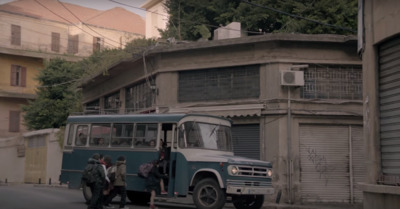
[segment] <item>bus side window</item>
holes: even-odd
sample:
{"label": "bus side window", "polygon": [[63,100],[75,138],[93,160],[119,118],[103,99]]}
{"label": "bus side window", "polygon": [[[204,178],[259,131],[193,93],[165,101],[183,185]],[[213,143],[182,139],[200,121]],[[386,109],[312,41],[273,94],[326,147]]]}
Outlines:
{"label": "bus side window", "polygon": [[158,125],[154,123],[155,124],[137,124],[136,127],[135,135],[134,140],[134,146],[136,147],[140,147],[149,148],[151,140],[155,140],[157,136]]}
{"label": "bus side window", "polygon": [[71,125],[68,125],[68,130],[69,128],[68,134],[67,138],[68,137],[66,141],[66,145],[72,145],[72,144],[74,133],[75,129],[74,131],[75,126],[73,124],[69,124]]}
{"label": "bus side window", "polygon": [[87,142],[88,130],[88,125],[78,125],[76,134],[75,143],[76,146],[85,146]]}
{"label": "bus side window", "polygon": [[113,126],[112,133],[111,146],[122,147],[131,147],[132,143],[133,129],[133,124],[124,124],[120,123],[122,124],[114,124]]}
{"label": "bus side window", "polygon": [[110,141],[111,128],[111,124],[107,123],[105,124],[92,124],[90,139],[89,144],[91,146],[108,146]]}

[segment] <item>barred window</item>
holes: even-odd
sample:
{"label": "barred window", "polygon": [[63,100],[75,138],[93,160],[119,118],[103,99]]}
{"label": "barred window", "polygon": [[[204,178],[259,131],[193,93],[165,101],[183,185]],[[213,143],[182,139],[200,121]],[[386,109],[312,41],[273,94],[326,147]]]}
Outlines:
{"label": "barred window", "polygon": [[300,88],[301,98],[312,99],[335,99],[358,100],[362,100],[362,70],[361,66],[341,66],[332,65],[328,66],[311,66],[304,70],[304,75],[305,85]]}
{"label": "barred window", "polygon": [[192,102],[197,101],[218,100],[235,99],[258,98],[260,93],[259,69],[259,65],[253,65],[249,66],[243,66],[224,68],[218,68],[203,70],[185,71],[179,72],[179,87],[178,98],[179,102]]}
{"label": "barred window", "polygon": [[136,84],[133,86],[126,88],[125,103],[126,112],[128,113],[137,111],[146,108],[152,107],[153,105],[154,99],[154,95],[146,82],[143,82]]}
{"label": "barred window", "polygon": [[117,92],[110,95],[106,96],[105,95],[104,102],[104,109],[105,113],[110,113],[110,114],[114,113],[118,113],[119,112],[119,108],[121,103],[120,102],[120,92]]}

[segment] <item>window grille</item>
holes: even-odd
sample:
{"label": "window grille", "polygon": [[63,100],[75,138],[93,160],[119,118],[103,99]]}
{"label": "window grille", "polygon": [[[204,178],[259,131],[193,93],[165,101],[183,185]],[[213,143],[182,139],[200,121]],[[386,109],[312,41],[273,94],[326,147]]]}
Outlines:
{"label": "window grille", "polygon": [[252,65],[250,66],[244,66],[224,68],[218,68],[202,70],[185,71],[179,72],[179,87],[178,98],[179,102],[192,102],[197,101],[220,100],[245,99],[248,98],[258,98],[260,93],[259,69],[259,65]]}
{"label": "window grille", "polygon": [[109,95],[104,98],[104,110],[107,115],[107,113],[111,114],[120,112],[119,111],[120,103],[120,94],[121,93],[117,92],[116,93]]}
{"label": "window grille", "polygon": [[304,75],[305,85],[300,88],[301,98],[310,99],[335,99],[358,100],[362,100],[362,70],[361,66],[311,66],[304,70]]}
{"label": "window grille", "polygon": [[155,97],[152,91],[146,82],[142,82],[133,86],[126,88],[125,103],[126,113],[130,113],[138,111],[142,109],[152,107],[154,102]]}

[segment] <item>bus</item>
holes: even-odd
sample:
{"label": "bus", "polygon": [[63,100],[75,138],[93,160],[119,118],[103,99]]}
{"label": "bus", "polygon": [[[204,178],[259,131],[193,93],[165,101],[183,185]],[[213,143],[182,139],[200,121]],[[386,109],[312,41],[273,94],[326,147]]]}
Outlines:
{"label": "bus", "polygon": [[[264,196],[274,194],[274,189],[272,185],[272,166],[270,162],[235,156],[233,152],[233,142],[231,134],[231,120],[225,118],[207,115],[197,114],[130,114],[128,115],[89,115],[69,116],[66,125],[60,183],[68,184],[69,188],[81,188],[85,199],[89,201],[91,197],[90,189],[81,180],[82,172],[87,164],[87,160],[95,153],[111,156],[114,161],[119,156],[125,156],[127,169],[127,196],[132,203],[145,204],[149,201],[150,193],[146,189],[146,180],[138,175],[139,165],[158,159],[163,142],[166,148],[165,158],[168,178],[163,181],[168,195],[163,195],[166,199],[192,196],[195,206],[200,209],[222,209],[227,201],[231,201],[237,209],[260,209],[264,202]],[[101,138],[102,143],[98,144]]]}

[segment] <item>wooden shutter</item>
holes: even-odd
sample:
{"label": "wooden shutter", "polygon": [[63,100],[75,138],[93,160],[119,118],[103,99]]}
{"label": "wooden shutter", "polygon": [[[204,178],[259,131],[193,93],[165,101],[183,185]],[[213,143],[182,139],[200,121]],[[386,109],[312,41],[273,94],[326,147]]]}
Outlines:
{"label": "wooden shutter", "polygon": [[9,118],[9,132],[19,132],[20,117],[20,111],[10,111]]}
{"label": "wooden shutter", "polygon": [[11,43],[12,45],[16,45],[20,46],[21,44],[21,26],[15,25],[11,25]]}
{"label": "wooden shutter", "polygon": [[21,68],[20,77],[21,75],[20,80],[20,84],[18,84],[22,87],[26,87],[26,67],[21,67],[20,70]]}
{"label": "wooden shutter", "polygon": [[73,44],[73,50],[74,54],[78,53],[79,41],[79,36],[77,35],[75,35],[73,39],[74,39]]}
{"label": "wooden shutter", "polygon": [[11,71],[10,82],[11,86],[17,86],[17,66],[15,65],[11,65]]}
{"label": "wooden shutter", "polygon": [[57,52],[59,52],[60,48],[60,33],[58,33],[52,32],[52,43],[51,47],[52,51]]}
{"label": "wooden shutter", "polygon": [[79,36],[77,35],[69,35],[68,44],[68,53],[74,54],[78,53],[79,41]]}

